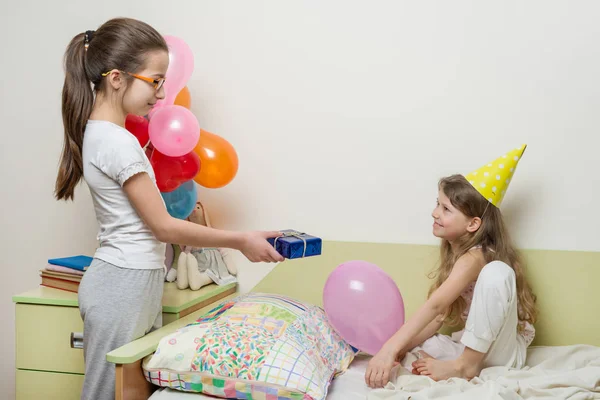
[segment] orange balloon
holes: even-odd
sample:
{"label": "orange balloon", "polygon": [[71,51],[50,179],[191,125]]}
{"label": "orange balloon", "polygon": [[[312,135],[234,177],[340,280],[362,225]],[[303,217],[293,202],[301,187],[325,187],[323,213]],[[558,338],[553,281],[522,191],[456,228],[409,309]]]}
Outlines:
{"label": "orange balloon", "polygon": [[199,156],[201,167],[199,172],[193,179],[200,185],[207,188],[220,188],[230,183],[236,175],[238,170],[238,157],[236,151],[228,141],[221,137],[201,129],[199,141],[193,151]]}
{"label": "orange balloon", "polygon": [[174,105],[177,105],[182,106],[188,109],[190,109],[191,105],[191,96],[188,88],[185,86],[178,94],[176,98],[175,97]]}

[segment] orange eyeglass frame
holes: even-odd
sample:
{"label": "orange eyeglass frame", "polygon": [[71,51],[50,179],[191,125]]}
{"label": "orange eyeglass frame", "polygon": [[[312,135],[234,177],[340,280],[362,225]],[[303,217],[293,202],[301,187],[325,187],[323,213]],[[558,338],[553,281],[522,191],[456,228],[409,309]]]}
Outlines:
{"label": "orange eyeglass frame", "polygon": [[[165,80],[165,78],[160,78],[156,79],[132,73],[125,71],[118,70],[118,71],[129,75],[133,77],[144,81],[149,83],[153,85],[156,91],[160,90],[164,84]],[[103,78],[109,75],[113,70],[107,72],[102,74]]]}

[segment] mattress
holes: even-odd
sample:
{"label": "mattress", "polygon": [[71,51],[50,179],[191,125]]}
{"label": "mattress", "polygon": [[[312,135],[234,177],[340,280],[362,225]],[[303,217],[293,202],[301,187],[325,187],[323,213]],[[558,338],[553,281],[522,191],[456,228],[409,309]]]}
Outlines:
{"label": "mattress", "polygon": [[[364,378],[365,373],[370,356],[359,354],[353,361],[347,371],[343,374],[334,379],[330,386],[327,400],[364,400],[367,394],[368,388],[365,383]],[[159,388],[150,398],[150,400],[215,400],[215,397],[207,396],[195,393],[189,393],[167,388]]]}

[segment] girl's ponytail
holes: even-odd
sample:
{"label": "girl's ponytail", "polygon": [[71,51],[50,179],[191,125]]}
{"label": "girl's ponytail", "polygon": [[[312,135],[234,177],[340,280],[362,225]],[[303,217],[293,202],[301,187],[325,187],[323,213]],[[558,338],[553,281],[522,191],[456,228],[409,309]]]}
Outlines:
{"label": "girl's ponytail", "polygon": [[55,197],[59,200],[73,200],[75,188],[83,176],[82,148],[85,127],[91,113],[94,99],[92,87],[86,71],[86,44],[84,40],[87,35],[82,33],[74,37],[68,46],[64,57],[65,79],[62,94],[62,113],[64,128],[64,142],[55,189]]}

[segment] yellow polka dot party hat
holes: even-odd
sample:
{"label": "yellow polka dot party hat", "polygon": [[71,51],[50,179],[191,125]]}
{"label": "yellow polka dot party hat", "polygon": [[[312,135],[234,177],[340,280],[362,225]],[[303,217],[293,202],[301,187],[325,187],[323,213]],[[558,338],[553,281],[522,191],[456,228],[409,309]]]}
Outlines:
{"label": "yellow polka dot party hat", "polygon": [[499,207],[505,195],[506,191],[518,164],[527,146],[526,144],[512,150],[488,164],[464,176],[474,188],[491,203],[495,206]]}

